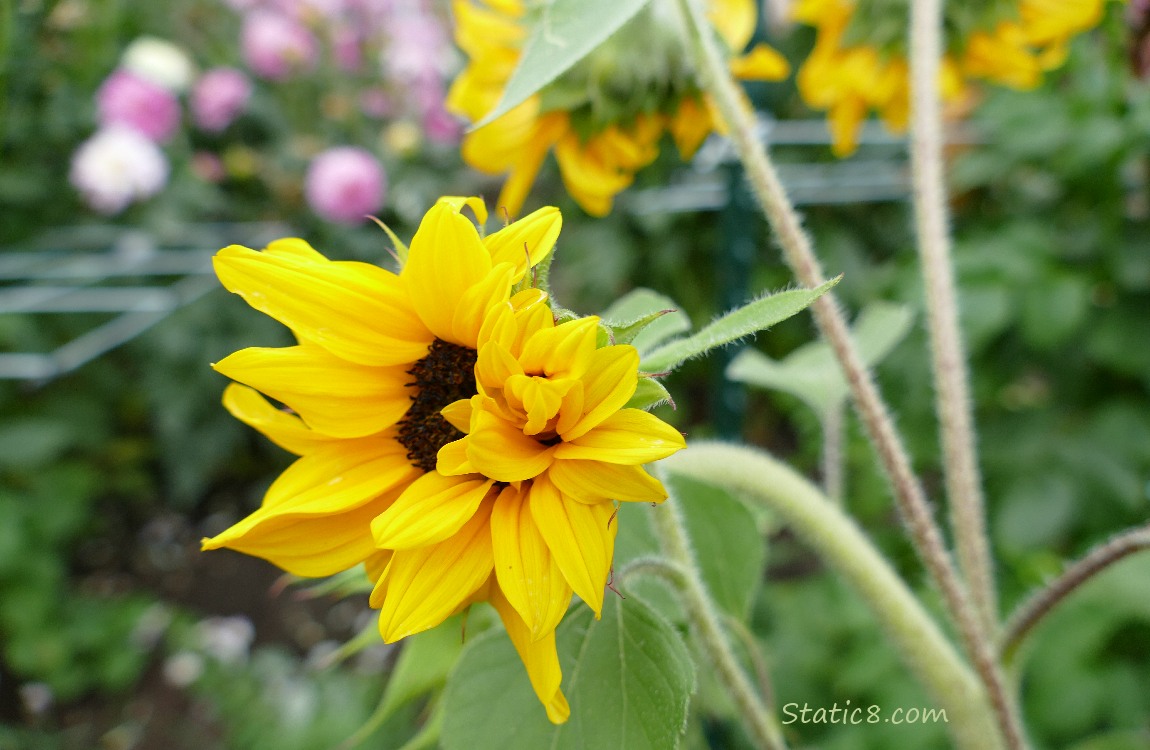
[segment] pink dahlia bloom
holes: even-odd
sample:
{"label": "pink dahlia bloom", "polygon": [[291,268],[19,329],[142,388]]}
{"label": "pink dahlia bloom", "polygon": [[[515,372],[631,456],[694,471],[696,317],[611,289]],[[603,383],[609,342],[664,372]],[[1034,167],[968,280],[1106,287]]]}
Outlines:
{"label": "pink dahlia bloom", "polygon": [[308,204],[317,215],[328,221],[347,224],[357,224],[363,221],[365,216],[379,210],[383,205],[386,188],[386,177],[380,162],[364,149],[353,147],[338,147],[321,152],[311,163],[306,174],[305,193]]}
{"label": "pink dahlia bloom", "polygon": [[159,192],[166,183],[169,169],[167,160],[157,145],[135,129],[114,125],[99,130],[79,147],[73,157],[69,177],[70,181],[83,195],[87,203],[95,210],[105,214],[117,214],[132,203],[152,196]]}
{"label": "pink dahlia bloom", "polygon": [[100,87],[96,95],[99,122],[101,126],[119,125],[133,129],[155,142],[166,142],[179,127],[181,112],[179,102],[173,94],[161,86],[128,70],[121,69],[113,72]]}
{"label": "pink dahlia bloom", "polygon": [[250,98],[252,87],[248,78],[239,70],[232,68],[216,68],[205,73],[194,85],[191,98],[191,106],[194,119],[198,127],[209,132],[219,132],[226,128],[242,111]]}
{"label": "pink dahlia bloom", "polygon": [[298,21],[283,14],[265,10],[255,10],[245,17],[242,32],[243,58],[255,73],[270,80],[285,80],[300,71],[312,70],[318,64],[319,46],[315,37],[307,27]]}

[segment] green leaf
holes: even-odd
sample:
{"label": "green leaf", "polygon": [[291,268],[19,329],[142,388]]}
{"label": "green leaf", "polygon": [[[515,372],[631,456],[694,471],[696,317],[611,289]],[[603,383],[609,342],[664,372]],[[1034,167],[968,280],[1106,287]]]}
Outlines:
{"label": "green leaf", "polygon": [[725,315],[691,336],[675,340],[658,347],[643,358],[641,368],[649,372],[661,372],[670,370],[687,359],[701,355],[711,350],[772,326],[800,312],[838,283],[841,276],[824,283],[815,289],[800,289],[784,291],[758,299]]}
{"label": "green leaf", "polygon": [[523,102],[568,70],[605,41],[645,6],[650,0],[551,0],[543,6],[541,15],[525,45],[523,54],[497,106],[473,127],[478,128],[489,123]]}
{"label": "green leaf", "polygon": [[442,738],[444,750],[505,750],[524,748],[535,750],[581,750],[585,748],[625,748],[629,750],[671,750],[677,747],[685,725],[689,700],[694,684],[694,671],[689,652],[677,632],[638,598],[622,600],[612,595],[606,598],[601,620],[597,621],[585,606],[566,618],[557,631],[559,657],[564,673],[563,689],[573,712],[565,725],[551,725],[531,688],[524,668],[506,635],[495,629],[469,644],[451,676],[445,693],[446,715]]}
{"label": "green leaf", "polygon": [[[691,327],[690,319],[680,311],[679,305],[670,298],[646,288],[636,288],[616,301],[602,315],[602,321],[613,329],[617,343],[632,343],[642,356],[670,337],[688,332]],[[637,327],[629,338],[625,338],[630,330]]]}
{"label": "green leaf", "polygon": [[742,503],[725,489],[685,477],[672,474],[667,477],[668,488],[679,503],[684,515],[689,537],[701,570],[703,580],[715,603],[736,617],[746,620],[759,586],[765,561],[766,545],[754,518]]}
{"label": "green leaf", "polygon": [[[779,362],[751,349],[744,350],[729,365],[726,375],[730,379],[795,395],[820,414],[845,401],[849,394],[849,387],[831,347],[824,341],[804,345]],[[852,334],[865,362],[872,366],[886,357],[910,330],[912,315],[908,307],[892,303],[876,302],[868,306],[859,316],[852,329]]]}
{"label": "green leaf", "polygon": [[462,639],[462,617],[456,616],[448,619],[434,629],[410,636],[403,641],[404,645],[380,703],[367,721],[340,747],[347,748],[356,747],[367,739],[403,705],[419,696],[440,688],[446,681],[449,673],[458,660],[463,648]]}

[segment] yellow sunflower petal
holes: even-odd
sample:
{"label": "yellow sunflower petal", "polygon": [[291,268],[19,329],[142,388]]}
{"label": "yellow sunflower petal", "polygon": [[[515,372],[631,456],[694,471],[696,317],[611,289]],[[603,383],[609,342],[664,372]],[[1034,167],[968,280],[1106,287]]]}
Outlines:
{"label": "yellow sunflower petal", "polygon": [[611,520],[615,510],[611,502],[588,505],[563,496],[547,477],[543,476],[532,482],[529,497],[531,515],[557,565],[572,588],[592,609],[598,618],[601,614],[604,592],[611,565],[616,524]]}
{"label": "yellow sunflower petal", "polygon": [[646,472],[641,466],[612,464],[599,461],[577,460],[556,460],[548,470],[548,476],[563,495],[584,503],[594,504],[610,500],[629,502],[648,502],[659,503],[666,499],[667,493],[661,482]]}
{"label": "yellow sunflower petal", "polygon": [[526,436],[512,424],[486,410],[476,412],[473,422],[474,428],[468,438],[468,457],[475,468],[486,477],[505,482],[526,480],[537,476],[548,468],[553,459],[555,447],[544,446],[533,438]]}
{"label": "yellow sunflower petal", "polygon": [[488,214],[485,202],[481,197],[475,196],[441,196],[437,201],[437,205],[440,204],[448,205],[458,213],[461,213],[464,207],[469,207],[475,215],[478,225],[482,227],[487,222]]}
{"label": "yellow sunflower petal", "polygon": [[484,243],[491,255],[493,263],[509,262],[515,265],[515,283],[522,279],[529,266],[533,267],[542,261],[552,250],[562,227],[562,216],[556,207],[548,206],[537,210],[485,238]]}
{"label": "yellow sunflower petal", "polygon": [[471,286],[458,301],[452,323],[453,340],[466,343],[471,349],[478,345],[481,326],[487,315],[493,308],[508,299],[513,281],[514,267],[508,263],[498,263],[487,275],[484,279]]}
{"label": "yellow sunflower petal", "polygon": [[428,472],[408,486],[392,505],[371,523],[371,530],[378,548],[402,549],[426,546],[440,542],[454,535],[473,516],[494,482],[490,480],[443,476],[436,472]]}
{"label": "yellow sunflower petal", "polygon": [[527,374],[579,378],[586,372],[596,345],[599,319],[596,315],[569,321],[555,327],[539,330],[525,342],[519,360]]}
{"label": "yellow sunflower petal", "polygon": [[[231,548],[264,557],[289,570],[303,570],[311,557],[318,557],[313,563],[321,568],[331,564],[332,553],[342,560],[353,553],[330,546],[336,534],[343,544],[350,544],[349,539],[358,540],[357,555],[362,545],[362,537],[370,537],[366,523],[383,510],[382,499],[415,479],[419,472],[407,462],[402,448],[391,436],[380,438],[341,441],[297,460],[270,487],[259,509],[217,536],[203,541],[203,549]],[[370,516],[360,510],[371,505]],[[360,558],[343,567],[349,567],[364,558]]]}
{"label": "yellow sunflower petal", "polygon": [[685,440],[677,430],[650,413],[637,409],[623,409],[611,415],[588,433],[571,442],[563,442],[556,446],[555,459],[590,459],[610,463],[632,465],[646,463],[664,458],[685,447]]}
{"label": "yellow sunflower petal", "polygon": [[510,378],[516,375],[523,375],[524,371],[518,360],[503,346],[495,341],[489,341],[478,352],[475,372],[477,383],[483,391],[489,393],[502,388],[505,382]]}
{"label": "yellow sunflower petal", "polygon": [[503,489],[495,503],[491,518],[491,527],[495,566],[499,587],[527,625],[534,642],[553,632],[571,604],[572,590],[554,560],[531,515],[526,495],[510,485]]}
{"label": "yellow sunflower petal", "polygon": [[333,441],[331,437],[314,432],[298,417],[275,407],[253,388],[233,383],[228,385],[223,394],[223,405],[234,417],[257,430],[286,450],[297,455],[308,454]]}
{"label": "yellow sunflower petal", "polygon": [[558,413],[566,393],[579,381],[567,379],[551,379],[522,375],[514,375],[505,381],[504,394],[513,408],[521,409],[527,419],[521,430],[526,435],[537,435],[547,429],[549,421]]}
{"label": "yellow sunflower petal", "polygon": [[708,18],[732,51],[741,51],[750,40],[754,33],[757,21],[756,4],[751,0],[708,0]]}
{"label": "yellow sunflower petal", "polygon": [[691,159],[700,146],[713,129],[713,121],[709,110],[693,97],[687,97],[682,100],[677,111],[669,123],[669,129],[681,157],[685,160]]}
{"label": "yellow sunflower petal", "polygon": [[471,399],[461,399],[443,408],[440,413],[451,425],[462,432],[466,433],[470,431],[470,425],[472,413]]}
{"label": "yellow sunflower petal", "polygon": [[455,336],[453,323],[457,306],[472,286],[483,281],[491,271],[491,260],[473,224],[447,204],[438,204],[427,212],[411,242],[409,256],[400,276],[406,287],[412,304],[420,319],[437,338],[460,345],[474,347],[477,342],[460,340]]}
{"label": "yellow sunflower petal", "polygon": [[617,164],[609,163],[600,149],[596,149],[593,143],[583,143],[577,134],[569,133],[560,138],[555,147],[555,154],[564,184],[572,198],[586,211],[593,216],[601,217],[610,213],[614,196],[630,185],[633,180],[633,174],[619,169]]}
{"label": "yellow sunflower petal", "polygon": [[631,345],[616,345],[597,349],[591,355],[588,368],[582,379],[584,385],[582,409],[584,413],[573,426],[559,432],[565,441],[571,441],[579,438],[598,425],[610,415],[620,410],[632,397],[637,387],[639,358],[637,350]]}
{"label": "yellow sunflower petal", "polygon": [[465,474],[478,473],[466,455],[469,438],[465,437],[442,446],[437,454],[436,472],[446,477],[453,477]]}
{"label": "yellow sunflower petal", "polygon": [[497,587],[493,587],[490,602],[499,614],[510,639],[524,664],[534,691],[544,707],[550,721],[555,724],[561,724],[567,721],[570,715],[569,705],[560,688],[562,675],[556,648],[555,635],[553,631],[538,640],[533,640],[531,631]]}
{"label": "yellow sunflower petal", "polygon": [[786,78],[790,71],[790,67],[785,57],[766,44],[760,43],[743,56],[732,59],[729,63],[729,69],[732,75],[742,80],[757,81],[777,81]]}
{"label": "yellow sunflower petal", "polygon": [[433,337],[416,316],[397,277],[381,268],[354,262],[314,261],[283,253],[262,253],[235,245],[222,249],[213,260],[214,268],[221,282],[228,290],[238,294],[254,308],[280,321],[306,338],[342,358],[365,365],[381,366],[412,362],[422,357]]}
{"label": "yellow sunflower petal", "polygon": [[510,165],[510,171],[498,198],[499,207],[504,210],[508,216],[517,216],[522,207],[548,152],[559,140],[567,130],[569,121],[566,113],[554,112],[543,116],[538,119]]}
{"label": "yellow sunflower petal", "polygon": [[316,262],[327,262],[327,258],[317,251],[305,240],[298,238],[282,238],[273,241],[265,248],[265,252],[271,254],[278,254]]}
{"label": "yellow sunflower petal", "polygon": [[218,372],[259,390],[291,407],[313,430],[336,437],[359,437],[374,434],[396,423],[411,405],[406,366],[372,367],[356,364],[333,355],[321,347],[307,345],[283,348],[249,348],[233,353],[213,366]]}
{"label": "yellow sunflower petal", "polygon": [[432,628],[449,616],[481,586],[487,581],[494,565],[489,521],[492,502],[483,503],[467,523],[453,536],[439,543],[414,549],[397,550],[371,598],[380,605],[380,630],[385,642],[392,643],[404,637]]}
{"label": "yellow sunflower petal", "polygon": [[368,526],[372,518],[386,506],[391,498],[383,495],[362,506],[339,515],[311,516],[280,515],[267,518],[250,532],[240,537],[222,540],[218,537],[203,541],[203,549],[209,550],[223,547],[267,560],[287,572],[303,577],[326,577],[348,570],[366,559],[376,551]]}

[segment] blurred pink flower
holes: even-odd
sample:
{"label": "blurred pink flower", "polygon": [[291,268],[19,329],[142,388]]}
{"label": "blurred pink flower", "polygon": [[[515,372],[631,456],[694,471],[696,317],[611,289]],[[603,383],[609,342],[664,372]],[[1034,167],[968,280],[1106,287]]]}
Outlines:
{"label": "blurred pink flower", "polygon": [[462,131],[461,123],[443,107],[442,102],[437,106],[429,107],[423,113],[422,125],[425,134],[429,141],[441,145],[453,145],[459,142]]}
{"label": "blurred pink flower", "polygon": [[169,170],[167,160],[157,145],[135,129],[113,125],[99,130],[79,147],[73,156],[69,177],[70,181],[83,195],[87,203],[95,210],[108,215],[119,213],[131,203],[155,195],[166,185]]}
{"label": "blurred pink flower", "polygon": [[285,80],[296,72],[315,69],[319,54],[318,42],[309,29],[297,20],[273,11],[254,10],[245,17],[242,32],[243,55],[246,62],[256,74],[272,80]]}
{"label": "blurred pink flower", "polygon": [[389,73],[400,80],[408,81],[417,80],[432,74],[442,76],[442,68],[449,60],[450,53],[446,31],[436,18],[423,12],[410,10],[396,14],[389,27],[389,41],[381,62]]}
{"label": "blurred pink flower", "polygon": [[181,114],[179,102],[173,94],[164,88],[128,70],[121,69],[113,72],[101,85],[96,95],[99,122],[101,126],[119,125],[133,129],[155,142],[164,142],[174,134],[179,125]]}
{"label": "blurred pink flower", "polygon": [[386,176],[379,161],[366,150],[355,147],[336,147],[323,152],[314,158],[307,171],[305,186],[305,196],[312,210],[323,219],[338,223],[357,224],[363,221],[366,215],[379,210],[383,205],[386,188]]}
{"label": "blurred pink flower", "polygon": [[222,182],[227,175],[225,167],[221,159],[216,154],[206,151],[197,151],[192,155],[191,166],[193,173],[201,179],[207,182],[217,183]]}
{"label": "blurred pink flower", "polygon": [[207,72],[195,83],[191,97],[191,106],[194,120],[199,128],[210,132],[218,132],[226,128],[245,107],[250,96],[252,87],[248,78],[239,70],[232,68],[216,68]]}
{"label": "blurred pink flower", "polygon": [[394,105],[386,91],[380,88],[371,88],[361,93],[359,98],[361,111],[368,116],[381,119],[391,115],[395,109]]}
{"label": "blurred pink flower", "polygon": [[340,25],[332,30],[331,36],[332,52],[337,65],[341,70],[354,73],[361,69],[363,62],[363,57],[360,34],[355,28],[345,25]]}

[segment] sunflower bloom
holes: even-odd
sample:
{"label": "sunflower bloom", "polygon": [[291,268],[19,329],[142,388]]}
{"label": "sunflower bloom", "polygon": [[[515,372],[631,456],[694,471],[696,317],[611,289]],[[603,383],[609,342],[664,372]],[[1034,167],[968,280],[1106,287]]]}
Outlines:
{"label": "sunflower bloom", "polygon": [[[300,458],[271,486],[262,508],[245,520],[204,543],[205,549],[228,547],[260,556],[293,573],[311,576],[330,575],[360,563],[375,550],[368,525],[401,491],[435,466],[436,439],[457,437],[446,421],[429,427],[430,399],[470,393],[466,381],[446,390],[448,395],[412,386],[409,372],[445,359],[464,368],[473,362],[485,313],[507,299],[512,285],[551,251],[562,222],[557,210],[549,207],[482,239],[458,210],[467,202],[485,214],[479,200],[444,199],[427,214],[412,241],[407,263],[399,275],[366,263],[331,261],[299,239],[278,240],[261,252],[237,246],[221,249],[213,263],[223,286],[292,329],[300,344],[291,347],[243,349],[215,364],[213,368],[248,387],[230,386],[224,403],[233,414]],[[291,414],[274,409],[258,391],[289,407]],[[316,523],[340,532],[339,542],[329,533],[316,534]],[[321,555],[319,545],[331,544]]]}
{"label": "sunflower bloom", "polygon": [[[300,344],[280,349],[242,349],[214,366],[237,382],[225,391],[225,405],[234,415],[300,457],[272,484],[260,509],[202,545],[207,549],[226,547],[262,557],[297,575],[324,577],[363,563],[375,586],[369,602],[380,610],[379,629],[387,643],[428,629],[475,602],[489,601],[499,614],[549,718],[559,724],[568,718],[554,634],[575,593],[599,615],[614,553],[616,502],[662,502],[667,492],[643,467],[686,446],[681,434],[646,411],[626,407],[638,384],[638,353],[629,345],[600,345],[600,324],[595,316],[557,323],[547,294],[524,281],[530,267],[549,255],[562,225],[558,210],[546,207],[484,238],[459,211],[469,204],[482,223],[487,213],[479,199],[444,198],[423,218],[399,275],[364,263],[330,261],[300,240],[279,240],[263,251],[226,247],[214,261],[225,287],[292,328]],[[290,413],[274,407],[261,393],[288,406]]]}
{"label": "sunflower bloom", "polygon": [[[876,30],[889,29],[890,19],[905,17],[905,10],[896,6],[884,10],[868,0],[798,0],[792,12],[793,19],[816,28],[816,44],[797,75],[799,92],[810,107],[827,111],[834,154],[844,157],[856,151],[859,128],[870,113],[875,111],[892,132],[902,132],[906,126],[909,92],[908,64],[900,40],[859,41],[868,29],[862,28],[858,17],[869,18],[878,13],[879,20],[870,20]],[[958,111],[973,79],[980,79],[1021,90],[1032,89],[1041,82],[1043,73],[1064,63],[1070,38],[1097,25],[1101,19],[1104,0],[1019,0],[1014,18],[988,17],[985,28],[974,28],[965,39],[951,39],[942,62],[939,85],[942,100]]]}
{"label": "sunflower bloom", "polygon": [[[497,119],[463,138],[463,160],[480,171],[507,175],[498,203],[513,215],[518,213],[548,153],[554,153],[566,190],[586,212],[600,217],[610,212],[615,196],[631,184],[637,172],[656,159],[663,134],[670,131],[683,158],[689,158],[708,134],[723,127],[682,63],[683,55],[677,35],[658,19],[657,9],[651,8],[628,24],[600,48],[540,92]],[[448,108],[477,122],[494,109],[520,58],[532,16],[524,0],[455,0],[456,40],[470,62],[455,81],[448,96]],[[709,0],[709,18],[732,54],[731,72],[743,80],[780,80],[790,73],[786,61],[773,49],[761,44],[739,57],[753,35],[756,18],[753,0]]]}

